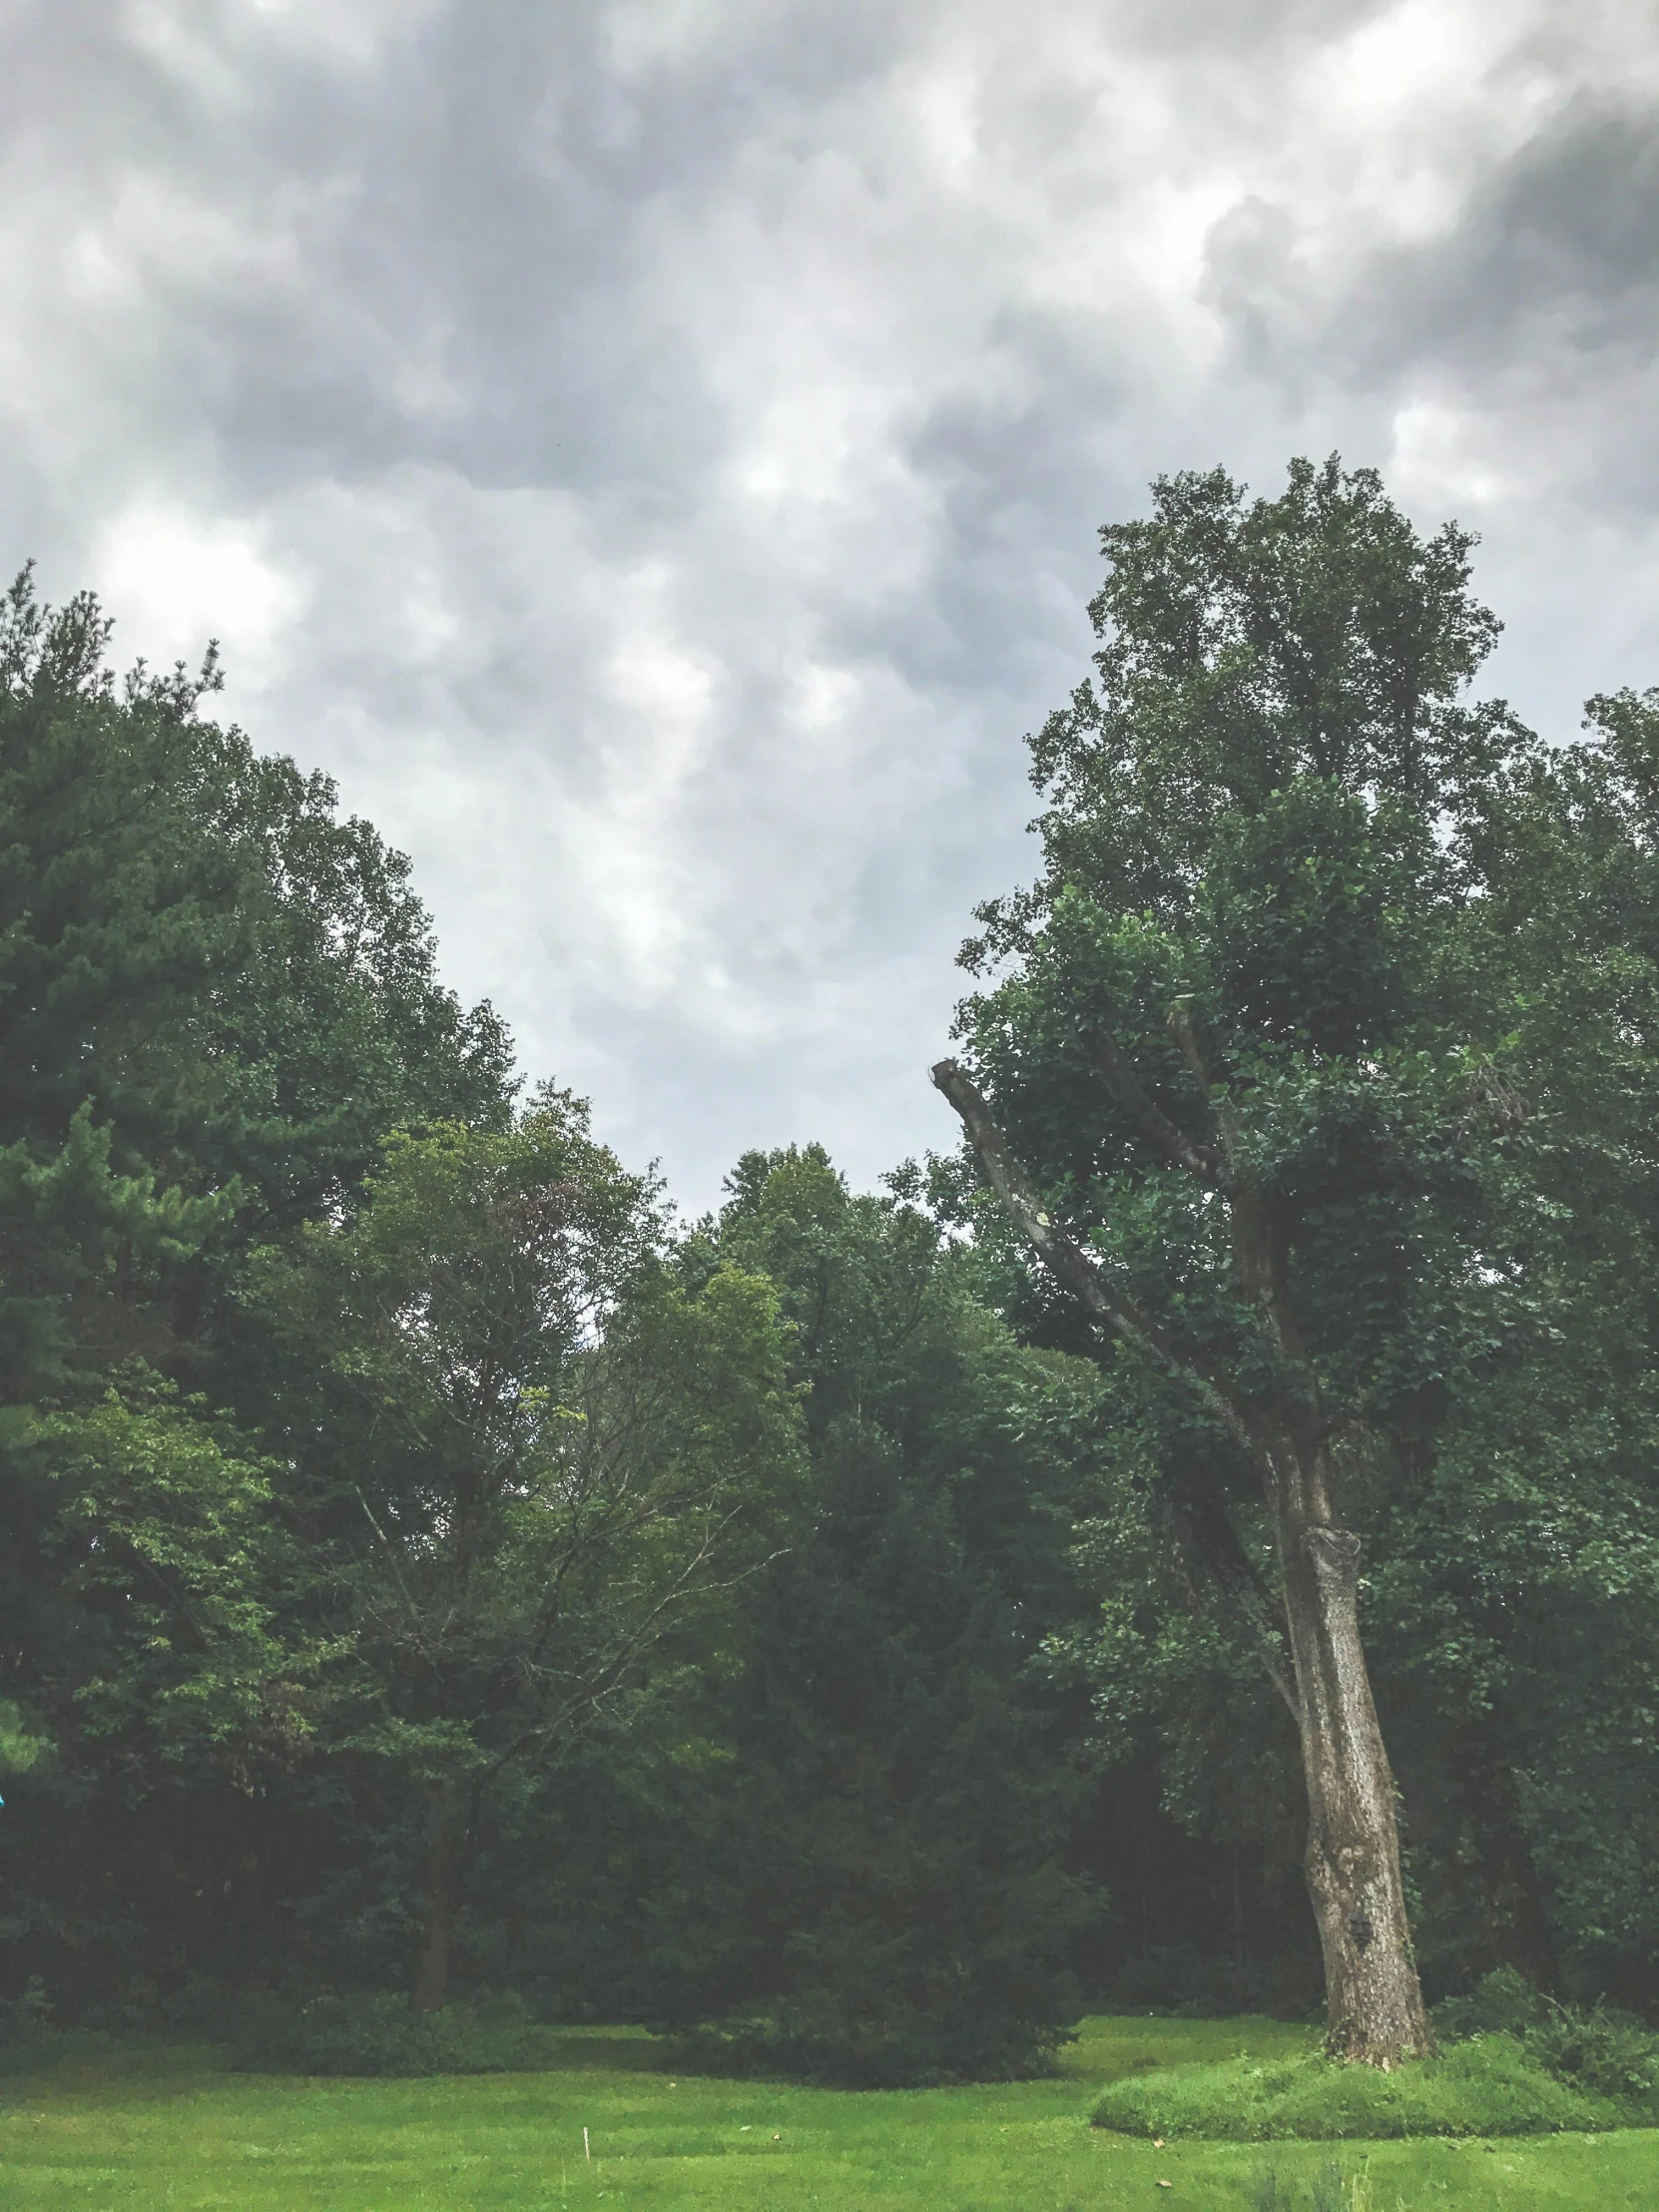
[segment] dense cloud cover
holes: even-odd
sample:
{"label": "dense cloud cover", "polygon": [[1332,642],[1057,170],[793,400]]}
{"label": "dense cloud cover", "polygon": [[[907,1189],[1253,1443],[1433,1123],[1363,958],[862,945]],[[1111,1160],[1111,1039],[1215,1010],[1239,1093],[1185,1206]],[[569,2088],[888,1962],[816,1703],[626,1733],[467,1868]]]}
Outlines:
{"label": "dense cloud cover", "polygon": [[170,660],[220,633],[231,661],[230,708],[260,742],[335,773],[347,800],[413,852],[453,982],[509,1014],[528,1066],[593,1093],[603,1134],[701,1204],[741,1147],[820,1135],[860,1178],[953,1132],[925,1077],[961,982],[950,961],[973,900],[1029,872],[1022,736],[1083,670],[1096,524],[1139,510],[1154,471],[1218,461],[1273,489],[1292,450],[1375,463],[1422,524],[1453,514],[1485,533],[1478,578],[1511,627],[1493,678],[1541,728],[1571,729],[1586,690],[1659,680],[1659,50],[1648,0],[1412,0],[1390,7],[1255,0],[13,0],[0,24],[5,317],[0,333],[3,563],[36,553],[50,594],[95,582],[128,650]]}

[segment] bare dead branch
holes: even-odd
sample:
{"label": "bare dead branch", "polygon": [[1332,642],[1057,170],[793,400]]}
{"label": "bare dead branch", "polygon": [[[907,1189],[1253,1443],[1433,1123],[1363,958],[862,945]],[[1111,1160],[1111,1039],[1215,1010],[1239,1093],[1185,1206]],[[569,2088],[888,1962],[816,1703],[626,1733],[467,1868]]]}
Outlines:
{"label": "bare dead branch", "polygon": [[1237,1186],[1241,1173],[1238,1154],[1236,1117],[1225,1098],[1217,1099],[1192,1020],[1188,1001],[1179,1000],[1172,1006],[1168,1019],[1168,1027],[1182,1058],[1212,1114],[1221,1140],[1221,1155],[1225,1166],[1227,1187]]}
{"label": "bare dead branch", "polygon": [[1143,1086],[1133,1067],[1126,1061],[1109,1033],[1100,1032],[1089,1041],[1090,1056],[1110,1092],[1143,1132],[1167,1156],[1209,1187],[1221,1188],[1223,1184],[1221,1162],[1211,1147],[1198,1144],[1157,1106]]}
{"label": "bare dead branch", "polygon": [[945,1060],[932,1067],[931,1080],[961,1117],[968,1140],[999,1200],[1040,1261],[1100,1324],[1147,1351],[1167,1368],[1198,1384],[1230,1433],[1257,1462],[1263,1457],[1263,1443],[1253,1409],[1227,1377],[1196,1346],[1161,1329],[1052,1219],[1010,1151],[981,1094],[957,1062]]}
{"label": "bare dead branch", "polygon": [[[1285,1627],[1283,1609],[1242,1542],[1231,1512],[1220,1495],[1199,1493],[1182,1484],[1173,1502],[1174,1533],[1179,1547],[1246,1628],[1273,1685],[1300,1731],[1302,1714]],[[1182,1575],[1191,1588],[1190,1574]]]}

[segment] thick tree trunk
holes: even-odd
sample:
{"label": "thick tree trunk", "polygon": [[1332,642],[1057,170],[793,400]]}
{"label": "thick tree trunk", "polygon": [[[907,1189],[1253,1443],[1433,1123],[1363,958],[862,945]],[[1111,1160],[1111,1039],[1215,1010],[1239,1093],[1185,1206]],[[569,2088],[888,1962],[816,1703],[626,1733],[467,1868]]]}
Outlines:
{"label": "thick tree trunk", "polygon": [[458,1905],[457,1892],[463,1852],[460,1794],[453,1782],[439,1784],[430,1808],[422,1923],[415,1980],[410,2002],[416,2014],[441,2009],[447,1997],[450,1958]]}
{"label": "thick tree trunk", "polygon": [[[1285,1375],[1277,1406],[1242,1388],[1209,1352],[1146,1312],[1050,1217],[973,1084],[954,1061],[939,1062],[931,1078],[957,1111],[987,1179],[1040,1262],[1099,1323],[1198,1386],[1263,1476],[1275,1534],[1292,1662],[1291,1681],[1272,1651],[1268,1665],[1299,1727],[1310,1815],[1306,1871],[1327,1969],[1328,2045],[1333,2055],[1385,2068],[1432,2049],[1404,1909],[1392,1779],[1374,1703],[1358,1622],[1359,1539],[1333,1522],[1321,1388],[1288,1293],[1285,1225],[1265,1202],[1238,1156],[1230,1118],[1217,1106],[1219,1145],[1203,1147],[1168,1122],[1106,1038],[1101,1045],[1102,1074],[1145,1133],[1188,1173],[1226,1196],[1239,1286],[1260,1311]],[[1210,1084],[1184,1012],[1177,1008],[1171,1028],[1207,1098]]]}
{"label": "thick tree trunk", "polygon": [[1358,1604],[1360,1541],[1322,1515],[1324,1482],[1317,1478],[1317,1506],[1298,1470],[1280,1465],[1277,1537],[1299,1712],[1298,1717],[1310,1817],[1305,1869],[1327,1969],[1328,2047],[1336,2057],[1386,2067],[1432,2049],[1407,1923],[1400,1870],[1393,1781],[1376,1712],[1360,1631]]}

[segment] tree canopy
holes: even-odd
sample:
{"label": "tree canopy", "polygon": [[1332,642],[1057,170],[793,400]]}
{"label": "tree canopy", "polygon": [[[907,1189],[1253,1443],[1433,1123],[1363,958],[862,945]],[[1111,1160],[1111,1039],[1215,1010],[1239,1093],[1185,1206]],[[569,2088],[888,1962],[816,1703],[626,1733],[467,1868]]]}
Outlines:
{"label": "tree canopy", "polygon": [[1031,741],[1039,871],[979,910],[954,1058],[935,1071],[966,1141],[859,1193],[813,1142],[741,1155],[714,1214],[688,1223],[566,1090],[522,1086],[502,1022],[449,992],[408,865],[317,777],[211,720],[219,668],[114,674],[97,602],[42,606],[25,570],[0,612],[0,2036],[44,2017],[219,2033],[439,2010],[493,1995],[552,2019],[630,2018],[673,2031],[717,2061],[873,2085],[1008,2074],[1046,2065],[1083,2008],[1306,2011],[1325,1987],[1336,2049],[1380,2061],[1423,2047],[1431,2002],[1506,1964],[1557,1996],[1658,2004],[1659,1332],[1659,691],[1592,698],[1582,730],[1538,736],[1475,687],[1498,626],[1474,592],[1471,536],[1412,524],[1373,474],[1331,460],[1259,498],[1218,470],[1158,480],[1145,515],[1104,529],[1094,670]]}

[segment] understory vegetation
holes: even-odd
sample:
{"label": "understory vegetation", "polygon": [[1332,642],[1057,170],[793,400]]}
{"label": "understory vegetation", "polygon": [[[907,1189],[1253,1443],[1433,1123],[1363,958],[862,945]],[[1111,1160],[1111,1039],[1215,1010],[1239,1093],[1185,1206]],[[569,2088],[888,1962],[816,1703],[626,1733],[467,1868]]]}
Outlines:
{"label": "understory vegetation", "polygon": [[[1371,475],[1331,463],[1254,502],[1219,472],[1160,481],[1149,518],[1108,531],[1095,675],[1033,742],[1044,863],[1034,886],[982,909],[952,1076],[968,1142],[856,1192],[812,1141],[742,1155],[714,1212],[688,1221],[557,1083],[525,1084],[500,1019],[450,993],[406,864],[317,778],[210,719],[217,669],[116,679],[96,603],[44,608],[25,573],[0,613],[0,2046],[114,2083],[144,2038],[193,2038],[262,2073],[520,2073],[598,2021],[650,2030],[689,2069],[872,2089],[1022,2080],[1044,2126],[1086,2117],[1071,2030],[1085,2011],[1296,2023],[1176,2039],[1199,2071],[1116,2067],[1100,2117],[1139,2138],[1528,2134],[1659,2122],[1651,2032],[1659,1984],[1659,692],[1591,700],[1584,730],[1540,739],[1471,687],[1498,626],[1473,597],[1465,535],[1417,536]],[[1314,1654],[1320,1619],[1346,1637],[1342,1689],[1375,1786],[1365,1807],[1340,1804]],[[1322,1991],[1338,2048],[1374,2060],[1427,2043],[1418,1974],[1440,2055],[1344,2069],[1311,2047]],[[219,2081],[212,2095],[276,2128],[278,2092]],[[1213,2168],[1211,2202],[1251,2202],[1238,2163]],[[480,2080],[509,2133],[528,2090]]]}

